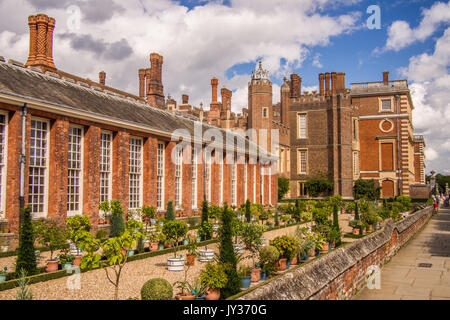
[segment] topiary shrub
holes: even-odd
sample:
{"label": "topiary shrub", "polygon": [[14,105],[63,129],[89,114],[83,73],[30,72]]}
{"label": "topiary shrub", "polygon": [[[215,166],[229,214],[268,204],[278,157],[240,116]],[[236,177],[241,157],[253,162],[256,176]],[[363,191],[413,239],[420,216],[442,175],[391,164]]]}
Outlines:
{"label": "topiary shrub", "polygon": [[19,276],[19,272],[23,269],[28,275],[32,275],[36,274],[37,270],[36,256],[35,252],[34,243],[34,235],[35,237],[33,226],[31,219],[31,210],[29,206],[28,206],[23,209],[22,214],[22,220],[19,232],[19,243],[18,254],[16,262],[16,276]]}
{"label": "topiary shrub", "polygon": [[167,206],[167,210],[165,216],[166,221],[170,221],[175,220],[175,215],[173,205],[173,201],[168,201]]}
{"label": "topiary shrub", "polygon": [[284,236],[279,236],[270,241],[270,245],[273,246],[278,250],[280,254],[280,258],[292,259],[294,256],[296,252],[297,248],[297,242],[295,238],[289,236],[283,235]]}
{"label": "topiary shrub", "polygon": [[245,215],[247,223],[249,223],[251,220],[251,203],[248,199],[245,204]]}
{"label": "topiary shrub", "polygon": [[156,278],[147,281],[141,288],[141,300],[172,300],[173,296],[173,288],[171,284],[167,280],[160,278]]}
{"label": "topiary shrub", "polygon": [[111,217],[110,228],[110,237],[118,237],[122,235],[125,230],[125,224],[123,216],[123,209],[121,205],[120,201],[116,200],[110,202]]}
{"label": "topiary shrub", "polygon": [[276,272],[276,268],[275,264],[276,262],[279,258],[280,254],[277,248],[273,246],[269,246],[261,247],[259,250],[259,262],[261,266],[263,272],[265,272],[268,277],[272,275]]}

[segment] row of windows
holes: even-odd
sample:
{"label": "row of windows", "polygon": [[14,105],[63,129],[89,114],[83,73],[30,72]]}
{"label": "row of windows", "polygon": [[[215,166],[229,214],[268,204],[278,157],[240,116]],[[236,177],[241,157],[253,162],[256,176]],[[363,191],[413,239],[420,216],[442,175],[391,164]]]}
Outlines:
{"label": "row of windows", "polygon": [[[28,203],[33,214],[38,217],[45,216],[47,212],[48,186],[49,146],[50,124],[49,120],[36,118],[32,118],[30,125],[28,194]],[[67,176],[67,215],[81,214],[83,207],[83,196],[84,130],[82,126],[70,125],[68,133]],[[143,138],[137,137],[129,137],[129,199],[128,208],[135,209],[142,207],[143,177]],[[101,131],[100,135],[99,192],[99,202],[107,201],[112,199],[112,171],[113,133],[108,131]],[[7,114],[0,114],[0,211],[3,216],[5,209],[5,197],[7,134]],[[164,209],[164,176],[165,146],[164,142],[159,142],[157,148],[157,209]],[[183,155],[182,150],[176,155],[175,174],[175,184],[176,206],[182,206],[182,161]],[[198,173],[197,162],[198,150],[194,150],[192,157],[193,168],[192,187],[192,194],[197,194],[198,186]],[[235,163],[232,167],[232,205],[237,205],[237,167]],[[207,161],[206,184],[207,182],[206,194],[207,200],[211,202],[211,160]],[[221,164],[219,172],[220,190],[220,202],[223,202],[223,164]],[[244,170],[245,195],[247,193],[247,165]],[[256,180],[253,178],[253,201],[256,201]],[[192,208],[198,208],[197,197],[192,197]],[[256,166],[253,166],[253,174],[256,174]],[[264,189],[264,181],[262,180],[262,185]]]}

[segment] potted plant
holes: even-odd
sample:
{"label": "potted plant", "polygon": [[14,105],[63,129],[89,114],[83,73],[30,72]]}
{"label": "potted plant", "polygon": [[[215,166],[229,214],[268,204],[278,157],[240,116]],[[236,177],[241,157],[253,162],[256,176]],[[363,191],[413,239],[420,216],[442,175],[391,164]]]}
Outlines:
{"label": "potted plant", "polygon": [[251,269],[250,267],[245,265],[241,265],[238,269],[238,275],[240,276],[241,280],[241,288],[246,289],[250,287],[251,281]]}
{"label": "potted plant", "polygon": [[325,246],[326,245],[327,250],[325,251],[328,251],[328,243],[326,242],[326,238],[322,233],[318,232],[319,233],[316,233],[314,237],[315,239],[315,246],[316,250],[315,254],[317,257]]}
{"label": "potted plant", "polygon": [[341,233],[339,229],[334,228],[328,233],[327,238],[330,244],[330,246],[329,250],[335,248],[337,242],[339,245],[341,238]]}
{"label": "potted plant", "polygon": [[245,246],[250,252],[250,256],[252,260],[252,267],[256,267],[255,261],[255,257],[258,252],[258,248],[262,245],[262,236],[264,232],[265,228],[264,226],[258,224],[248,223],[243,224],[241,234],[242,240]]}
{"label": "potted plant", "polygon": [[215,252],[212,250],[207,248],[207,239],[210,239],[213,233],[212,224],[208,221],[204,221],[200,227],[199,226],[199,231],[200,237],[204,240],[205,244],[205,249],[200,249],[199,251],[200,257],[200,261],[203,262],[208,262],[213,260]]}
{"label": "potted plant", "polygon": [[197,251],[198,244],[197,243],[195,240],[196,239],[190,239],[189,242],[187,249],[188,251],[186,256],[187,258],[187,265],[189,266],[193,266],[195,263],[195,258],[199,256],[199,254]]}
{"label": "potted plant", "polygon": [[161,231],[161,226],[157,224],[153,227],[151,231],[148,232],[147,237],[149,241],[149,251],[154,251],[158,250],[158,248],[159,244],[163,242],[165,240],[165,236]]}
{"label": "potted plant", "polygon": [[259,250],[259,262],[261,266],[261,280],[265,281],[267,277],[269,277],[276,272],[276,263],[280,257],[280,253],[276,247],[270,245],[270,246],[261,247]]}
{"label": "potted plant", "polygon": [[356,220],[356,219],[349,222],[349,226],[353,228],[353,234],[356,235],[360,235],[361,233],[361,228],[362,224],[360,220]]}
{"label": "potted plant", "polygon": [[242,243],[238,242],[238,238],[242,235],[242,231],[243,223],[238,217],[234,217],[232,221],[232,236],[234,237],[234,241],[233,246],[236,254],[242,254],[244,249]]}
{"label": "potted plant", "polygon": [[58,262],[57,258],[53,256],[55,251],[67,248],[66,237],[66,233],[62,226],[61,226],[56,222],[52,220],[48,220],[40,219],[35,224],[35,230],[38,242],[50,249],[50,257],[47,262],[46,272],[53,272],[58,270]]}
{"label": "potted plant", "polygon": [[280,253],[280,257],[278,261],[278,270],[283,271],[289,268],[288,265],[288,260],[290,264],[290,259],[295,255],[297,248],[297,242],[295,238],[285,235],[279,236],[270,241],[270,245],[274,246]]}
{"label": "potted plant", "polygon": [[81,261],[81,252],[79,246],[79,242],[86,238],[90,236],[91,225],[89,217],[81,215],[76,215],[66,219],[67,235],[68,238],[74,246],[76,252],[74,257],[73,264],[79,266]]}
{"label": "potted plant", "polygon": [[75,258],[76,257],[71,254],[69,254],[65,251],[63,251],[58,257],[59,260],[63,269],[69,269],[73,267],[73,263]]}
{"label": "potted plant", "polygon": [[220,289],[224,287],[227,283],[228,279],[223,266],[219,264],[208,263],[205,268],[201,273],[200,277],[202,285],[206,287],[205,294],[205,300],[218,300],[220,297]]}
{"label": "potted plant", "polygon": [[152,224],[150,225],[154,225],[156,222],[155,218],[156,210],[154,207],[150,206],[144,206],[141,208],[143,221],[146,225]]}
{"label": "potted plant", "polygon": [[174,258],[168,258],[168,271],[180,271],[184,270],[184,258],[180,257],[177,257],[177,251],[179,240],[184,237],[187,233],[188,229],[187,225],[184,221],[176,220],[169,220],[164,224],[163,229],[163,233],[166,235],[167,239],[173,241],[174,245],[173,244]]}
{"label": "potted plant", "polygon": [[0,270],[0,282],[2,282],[6,281],[7,272],[8,268],[6,267],[4,267],[3,270]]}
{"label": "potted plant", "polygon": [[179,300],[194,300],[196,295],[196,292],[194,291],[193,284],[190,283],[187,279],[187,274],[189,270],[189,265],[188,267],[185,271],[185,274],[184,281],[178,281],[174,283],[174,287],[175,286],[180,290],[179,294],[176,295],[176,299]]}

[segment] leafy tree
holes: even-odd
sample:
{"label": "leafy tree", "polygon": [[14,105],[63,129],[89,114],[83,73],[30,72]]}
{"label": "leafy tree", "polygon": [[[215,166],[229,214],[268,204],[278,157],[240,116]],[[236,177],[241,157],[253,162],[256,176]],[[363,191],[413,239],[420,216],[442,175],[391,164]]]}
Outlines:
{"label": "leafy tree", "polygon": [[233,233],[232,227],[233,219],[233,214],[231,210],[229,210],[227,204],[224,204],[223,213],[221,214],[222,224],[219,233],[219,247],[220,251],[219,256],[219,261],[225,266],[224,270],[226,274],[227,278],[227,284],[222,289],[222,294],[224,298],[226,298],[236,294],[236,293],[240,292],[241,284],[240,278],[237,272],[237,264],[238,260],[234,249],[232,241]]}
{"label": "leafy tree", "polygon": [[320,178],[315,178],[307,180],[308,181],[304,184],[308,192],[312,197],[316,197],[320,195],[322,193],[327,193],[333,191],[334,186],[332,182],[327,179],[327,178],[322,177]]}
{"label": "leafy tree", "polygon": [[[35,235],[31,218],[31,210],[29,206],[22,209],[22,221],[19,232],[19,245],[17,258],[16,263],[16,273],[19,273],[22,269],[29,275],[34,275],[37,271],[37,267],[35,250],[34,245],[34,237]],[[15,274],[18,276],[20,274]]]}
{"label": "leafy tree", "polygon": [[247,223],[251,222],[251,204],[249,200],[246,201],[245,210],[245,214]]}
{"label": "leafy tree", "polygon": [[250,257],[252,258],[253,266],[255,266],[255,256],[257,252],[258,246],[262,244],[261,238],[265,229],[265,227],[259,224],[245,223],[242,229],[242,240],[246,247],[250,252]]}
{"label": "leafy tree", "polygon": [[284,177],[279,177],[278,180],[278,198],[279,200],[283,199],[285,195],[289,192],[290,186],[289,179]]}
{"label": "leafy tree", "polygon": [[375,187],[375,182],[372,178],[372,180],[364,180],[360,178],[360,179],[356,180],[353,188],[354,198],[358,200],[359,199],[366,198],[370,200],[375,200],[380,198],[380,193],[381,187]]}
{"label": "leafy tree", "polygon": [[188,229],[187,225],[184,221],[176,220],[168,220],[163,226],[163,233],[168,237],[166,238],[174,241],[174,247],[173,245],[174,253],[174,257],[177,257],[177,249],[180,238],[184,237],[187,233]]}
{"label": "leafy tree", "polygon": [[66,231],[58,222],[54,220],[49,220],[41,219],[35,222],[35,230],[38,242],[45,246],[49,248],[50,252],[50,256],[49,260],[53,260],[53,255],[56,250],[66,249],[67,244]]}
{"label": "leafy tree", "polygon": [[175,216],[173,204],[173,201],[168,201],[167,206],[167,211],[166,209],[165,217],[166,221],[170,221],[175,220]]}
{"label": "leafy tree", "polygon": [[77,254],[79,255],[78,243],[81,238],[86,236],[86,232],[89,233],[91,229],[91,224],[88,216],[82,215],[76,215],[66,219],[67,233],[68,238],[76,245],[77,249]]}

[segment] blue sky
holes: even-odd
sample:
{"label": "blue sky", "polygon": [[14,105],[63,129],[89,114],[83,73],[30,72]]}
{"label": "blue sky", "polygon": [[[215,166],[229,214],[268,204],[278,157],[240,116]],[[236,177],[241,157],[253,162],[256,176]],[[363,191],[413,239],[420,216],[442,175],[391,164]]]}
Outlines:
{"label": "blue sky", "polygon": [[[390,70],[390,79],[408,79],[414,103],[413,122],[416,134],[424,134],[426,141],[427,173],[432,169],[449,175],[450,141],[448,130],[450,126],[450,1],[395,0],[390,1],[340,0],[129,0],[125,2],[121,0],[1,0],[0,5],[0,55],[16,60],[25,62],[28,54],[28,35],[27,16],[42,12],[55,18],[54,59],[57,68],[89,79],[97,79],[99,70],[107,73],[107,84],[134,94],[138,93],[137,69],[149,67],[149,53],[157,52],[164,56],[163,73],[164,92],[180,102],[182,94],[189,94],[191,104],[208,109],[211,99],[210,78],[219,78],[219,88],[225,86],[233,91],[232,110],[238,112],[247,105],[247,82],[259,59],[263,58],[263,66],[270,71],[273,84],[274,104],[279,101],[279,88],[284,77],[294,72],[302,76],[302,87],[308,91],[317,89],[319,72],[345,72],[347,87],[353,82],[381,81],[383,70]],[[370,15],[366,11],[370,5],[379,5],[381,12],[381,30],[367,29],[366,21]]]}

